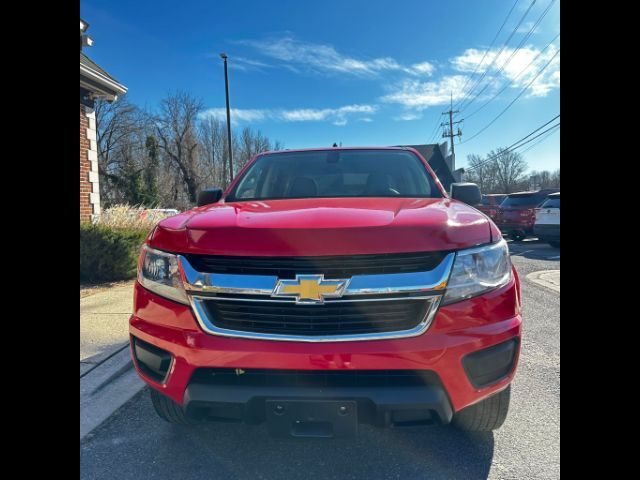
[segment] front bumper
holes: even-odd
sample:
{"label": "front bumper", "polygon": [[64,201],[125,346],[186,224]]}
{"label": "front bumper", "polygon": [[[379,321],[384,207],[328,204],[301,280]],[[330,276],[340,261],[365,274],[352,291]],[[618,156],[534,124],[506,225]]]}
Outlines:
{"label": "front bumper", "polygon": [[[443,388],[434,379],[433,383],[393,388],[387,388],[381,385],[371,385],[355,386],[351,385],[313,386],[291,386],[274,384],[270,385],[215,385],[191,381],[185,392],[184,404],[187,414],[193,418],[229,421],[242,421],[246,423],[261,423],[269,419],[269,401],[296,402],[313,402],[319,405],[343,401],[353,402],[357,409],[358,423],[367,423],[379,426],[401,425],[409,422],[418,423],[447,423],[451,420],[453,413],[452,407]],[[304,378],[304,374],[297,372],[290,375],[298,378]],[[251,371],[245,371],[244,375],[252,375]],[[282,377],[287,375],[279,374],[274,377]]]}
{"label": "front bumper", "polygon": [[[193,381],[195,369],[208,368],[279,370],[299,370],[313,372],[407,371],[428,372],[437,380],[425,383],[416,390],[391,391],[378,388],[373,392],[366,392],[366,402],[373,406],[375,423],[381,418],[392,423],[398,402],[404,404],[404,410],[428,410],[444,423],[450,420],[451,414],[506,388],[514,376],[519,352],[519,342],[507,373],[489,385],[474,386],[463,366],[463,359],[471,353],[520,337],[521,320],[516,276],[507,286],[478,297],[441,307],[426,333],[412,338],[348,342],[309,343],[231,338],[208,334],[202,331],[189,307],[175,303],[153,294],[136,283],[134,299],[135,309],[130,321],[130,332],[133,337],[169,353],[172,357],[165,375],[151,375],[134,360],[135,365],[141,377],[152,387],[188,408],[194,402],[215,402],[231,392],[239,400],[230,409],[244,412],[237,418],[244,420],[255,418],[253,412],[262,410],[261,402],[272,395],[279,396],[350,398],[361,394],[355,391],[323,389],[296,391],[248,389],[242,390],[197,385]],[[234,404],[224,400],[223,404]]]}

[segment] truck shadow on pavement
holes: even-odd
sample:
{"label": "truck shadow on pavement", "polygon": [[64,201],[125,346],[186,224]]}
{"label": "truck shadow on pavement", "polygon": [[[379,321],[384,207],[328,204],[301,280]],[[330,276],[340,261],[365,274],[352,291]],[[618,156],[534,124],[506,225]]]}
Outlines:
{"label": "truck shadow on pavement", "polygon": [[487,478],[492,462],[494,447],[494,433],[465,433],[446,426],[407,427],[400,429],[379,429],[362,424],[357,437],[350,439],[282,439],[270,437],[264,425],[254,426],[239,424],[207,423],[191,427],[181,427],[168,424],[156,417],[145,389],[81,443],[81,478],[117,478],[121,479],[164,478],[198,479],[203,478],[237,479],[274,478],[424,478],[470,479]]}

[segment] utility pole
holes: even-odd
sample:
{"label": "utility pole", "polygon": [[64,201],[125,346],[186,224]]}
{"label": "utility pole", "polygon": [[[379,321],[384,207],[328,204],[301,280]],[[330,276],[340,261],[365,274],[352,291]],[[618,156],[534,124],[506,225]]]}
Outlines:
{"label": "utility pole", "polygon": [[[449,120],[448,124],[445,122],[441,123],[441,126],[445,128],[442,135],[443,138],[449,138],[450,142],[452,161],[451,170],[454,171],[455,169],[455,161],[454,138],[455,136],[462,137],[462,132],[458,126],[457,133],[453,133],[453,125],[462,123],[463,120],[453,122],[453,114],[460,112],[457,110],[453,111],[452,102],[452,94],[451,97],[451,103],[450,110],[442,113],[442,115],[449,115]],[[448,125],[448,131],[446,128]]]}
{"label": "utility pole", "polygon": [[226,97],[226,108],[227,126],[228,148],[227,146],[228,156],[227,154],[229,169],[229,185],[233,179],[232,147],[230,113],[229,91],[228,78],[227,54],[221,52],[220,56],[224,62],[225,89]]}

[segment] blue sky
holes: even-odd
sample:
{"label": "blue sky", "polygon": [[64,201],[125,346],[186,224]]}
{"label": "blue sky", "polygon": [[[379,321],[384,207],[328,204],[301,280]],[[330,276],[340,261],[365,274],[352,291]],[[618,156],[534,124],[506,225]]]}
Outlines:
{"label": "blue sky", "polygon": [[[456,166],[465,166],[468,153],[486,155],[490,150],[511,145],[560,113],[559,88],[559,1],[547,0],[518,0],[492,48],[488,48],[516,0],[452,1],[417,0],[373,1],[267,1],[243,0],[213,1],[81,0],[81,17],[91,25],[88,32],[95,44],[85,52],[129,88],[130,100],[153,111],[166,92],[185,89],[202,99],[209,115],[223,116],[225,103],[223,69],[218,52],[228,53],[233,124],[240,126],[249,125],[290,148],[329,146],[335,141],[347,146],[433,143],[434,129],[449,106],[450,94],[461,111],[463,143],[456,143]],[[531,169],[559,169],[559,131],[523,153]],[[524,89],[519,99],[484,132],[469,139],[494,119]],[[546,14],[528,37],[532,27],[550,5]]]}

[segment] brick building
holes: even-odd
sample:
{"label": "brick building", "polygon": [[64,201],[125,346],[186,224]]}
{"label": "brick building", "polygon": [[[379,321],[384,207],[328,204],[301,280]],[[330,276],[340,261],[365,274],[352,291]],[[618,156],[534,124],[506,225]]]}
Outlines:
{"label": "brick building", "polygon": [[127,88],[120,84],[103,69],[83,53],[83,47],[92,46],[92,40],[85,34],[89,25],[80,18],[80,221],[86,221],[94,219],[100,212],[100,205],[97,150],[96,137],[96,121],[94,111],[94,103],[96,99],[105,99],[110,102],[115,100],[126,92]]}

